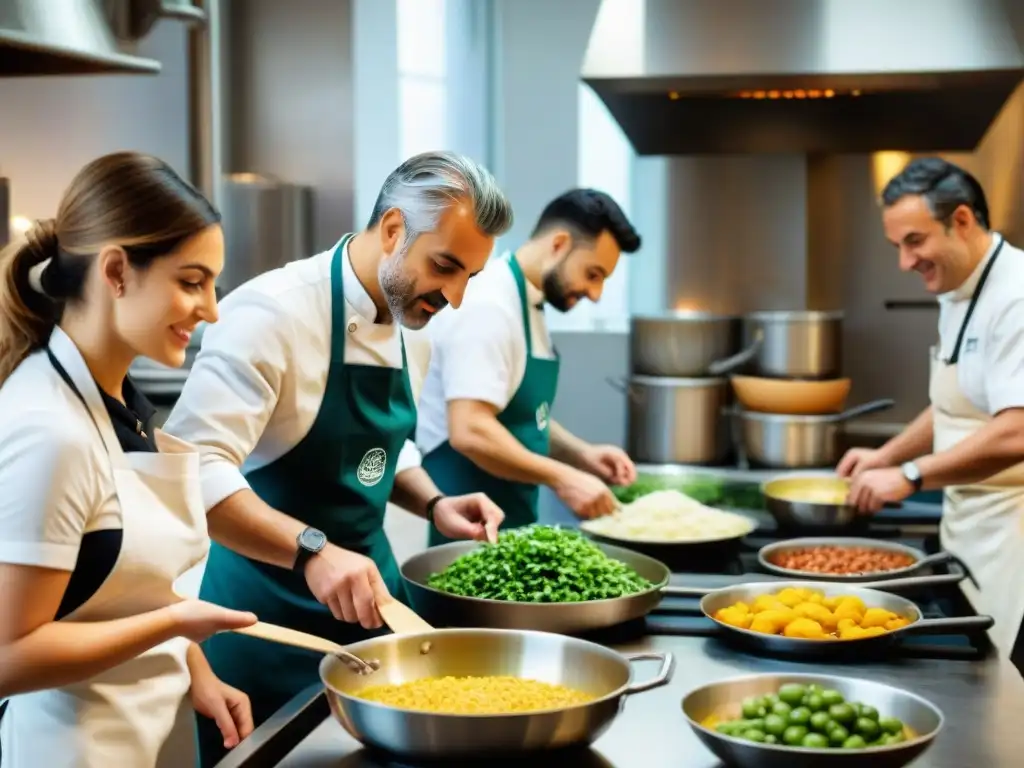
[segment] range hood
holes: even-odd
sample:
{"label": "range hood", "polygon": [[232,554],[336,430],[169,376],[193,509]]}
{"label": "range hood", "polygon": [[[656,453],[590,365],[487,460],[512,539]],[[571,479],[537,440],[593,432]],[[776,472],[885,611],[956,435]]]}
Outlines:
{"label": "range hood", "polygon": [[170,18],[192,23],[202,23],[206,16],[203,10],[187,0],[0,0],[0,77],[107,74],[157,74],[162,67],[158,61],[136,55],[136,45],[160,18]]}
{"label": "range hood", "polygon": [[778,152],[870,152],[886,150],[917,152],[973,150],[1024,76],[1024,1],[1008,0],[603,0],[588,44],[581,77],[603,101],[640,155]]}

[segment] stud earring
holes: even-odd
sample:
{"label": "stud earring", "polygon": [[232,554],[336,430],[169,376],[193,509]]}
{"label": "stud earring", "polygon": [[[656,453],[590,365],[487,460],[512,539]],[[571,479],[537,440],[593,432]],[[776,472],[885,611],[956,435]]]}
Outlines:
{"label": "stud earring", "polygon": [[123,282],[117,285],[116,292],[116,296],[118,297],[122,297],[123,295],[124,290],[124,286]]}

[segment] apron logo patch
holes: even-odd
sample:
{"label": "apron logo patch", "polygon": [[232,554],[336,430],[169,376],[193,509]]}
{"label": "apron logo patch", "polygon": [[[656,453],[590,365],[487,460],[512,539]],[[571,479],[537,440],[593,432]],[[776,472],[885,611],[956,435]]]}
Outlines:
{"label": "apron logo patch", "polygon": [[978,342],[978,337],[973,337],[965,340],[964,351],[967,352],[973,352],[977,350]]}
{"label": "apron logo patch", "polygon": [[356,471],[356,476],[359,482],[364,486],[371,487],[380,482],[384,475],[386,470],[387,455],[383,448],[371,448],[361,459]]}
{"label": "apron logo patch", "polygon": [[547,430],[549,423],[549,406],[547,402],[542,402],[538,407],[536,411],[536,418],[537,428],[541,431]]}

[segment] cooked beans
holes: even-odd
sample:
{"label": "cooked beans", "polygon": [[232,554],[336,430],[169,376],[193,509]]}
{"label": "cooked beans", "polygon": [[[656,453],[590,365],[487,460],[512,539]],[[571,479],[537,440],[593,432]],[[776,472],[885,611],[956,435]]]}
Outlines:
{"label": "cooked beans", "polygon": [[912,566],[917,560],[911,556],[903,553],[876,548],[845,546],[817,546],[792,550],[774,555],[769,560],[775,565],[789,570],[840,575],[850,575],[882,572],[900,569]]}

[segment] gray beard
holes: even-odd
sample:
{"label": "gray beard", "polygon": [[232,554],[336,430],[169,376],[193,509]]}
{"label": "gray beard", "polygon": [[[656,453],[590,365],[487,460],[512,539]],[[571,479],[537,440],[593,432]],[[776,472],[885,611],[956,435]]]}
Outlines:
{"label": "gray beard", "polygon": [[408,246],[404,246],[401,250],[390,257],[381,261],[378,271],[378,279],[390,313],[394,321],[401,324],[404,320],[405,308],[411,300],[414,286],[404,278],[401,268],[402,263],[408,251]]}

